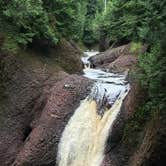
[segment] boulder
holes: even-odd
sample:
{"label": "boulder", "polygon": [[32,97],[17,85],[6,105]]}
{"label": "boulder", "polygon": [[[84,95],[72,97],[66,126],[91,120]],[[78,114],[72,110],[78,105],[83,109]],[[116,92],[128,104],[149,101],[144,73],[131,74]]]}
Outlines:
{"label": "boulder", "polygon": [[36,59],[35,60],[30,56],[28,57],[20,55],[7,55],[1,53],[0,56],[0,132],[0,162],[2,166],[9,166],[15,159],[16,155],[23,144],[27,136],[31,130],[30,125],[29,125],[37,115],[39,116],[45,104],[48,94],[48,90],[52,87],[54,83],[62,79],[68,75],[68,74],[54,70],[51,71],[47,66]]}
{"label": "boulder", "polygon": [[50,54],[51,54],[54,59],[55,57],[55,63],[62,67],[63,69],[64,70],[71,74],[76,73],[82,72],[83,67],[81,59],[81,57],[83,54],[76,44],[73,42],[69,42],[64,39],[63,40],[62,39],[58,45],[57,45],[52,49]]}
{"label": "boulder", "polygon": [[[120,161],[118,158],[119,156],[115,153],[119,148],[119,144],[121,140],[123,137],[125,124],[127,120],[131,119],[137,110],[139,106],[144,100],[144,96],[146,95],[144,91],[141,87],[139,83],[135,82],[136,81],[131,78],[129,78],[131,87],[129,92],[124,101],[121,108],[121,111],[115,121],[108,137],[105,149],[105,158],[104,158],[102,166],[106,166],[113,165],[117,166],[121,165],[121,161],[125,158],[125,155],[122,155]],[[121,73],[126,71],[134,70],[134,69],[138,62],[138,58],[137,55],[146,51],[147,46],[142,46],[137,49],[133,49],[133,43],[129,43],[129,44],[119,47],[111,49],[111,48],[108,50],[89,59],[94,67],[99,67],[112,72],[119,72]]]}
{"label": "boulder", "polygon": [[121,107],[121,110],[113,125],[112,130],[111,130],[106,143],[105,152],[105,157],[103,161],[103,165],[101,166],[108,166],[112,165],[115,166],[119,166],[123,159],[124,156],[125,159],[125,155],[120,156],[122,159],[119,159],[119,156],[117,153],[121,147],[119,147],[120,142],[123,140],[124,129],[127,121],[131,119],[137,110],[139,106],[144,100],[144,96],[146,95],[144,91],[139,84],[140,83],[134,82],[131,85],[131,86],[130,90],[123,103]]}
{"label": "boulder", "polygon": [[103,65],[108,64],[112,62],[116,59],[121,55],[124,54],[128,54],[130,48],[130,44],[126,45],[120,47],[114,48],[110,48],[104,52],[92,57],[89,59],[93,67],[98,67]]}
{"label": "boulder", "polygon": [[[67,107],[79,104],[79,100],[83,94],[87,92],[87,88],[90,83],[85,78],[81,77],[75,75],[70,77],[66,72],[72,73],[81,72],[82,66],[80,59],[81,52],[75,49],[69,42],[65,41],[61,41],[58,45],[53,48],[49,48],[49,50],[43,50],[40,46],[40,50],[36,50],[36,48],[32,48],[14,55],[0,52],[0,132],[0,160],[1,166],[7,166],[11,165],[15,161],[16,157],[21,150],[24,146],[27,138],[36,126],[48,101],[48,99],[52,92],[52,87],[58,82],[66,78],[72,82],[78,88],[74,88],[76,95],[75,96],[79,99],[75,99],[75,104],[72,97],[73,103],[65,106]],[[52,158],[51,160],[55,160],[56,154]],[[74,108],[72,109],[68,111],[74,111]],[[41,156],[38,158],[42,158]]]}
{"label": "boulder", "polygon": [[[104,52],[90,58],[89,59],[91,63],[92,66],[96,68],[101,67],[99,68],[115,69],[118,65],[119,69],[123,68],[122,69],[127,67],[131,67],[132,64],[130,63],[135,63],[137,60],[135,56],[146,51],[147,47],[146,45],[141,45],[137,48],[134,48],[133,43],[131,43],[115,48],[110,48]],[[136,55],[134,56],[132,58],[132,55]],[[122,66],[122,67],[120,66],[121,64]],[[124,58],[122,57],[125,56]],[[112,65],[110,64],[113,63]],[[120,59],[117,59],[118,58]],[[117,62],[114,62],[115,61]]]}
{"label": "boulder", "polygon": [[108,71],[115,72],[123,72],[129,69],[130,71],[130,69],[134,69],[134,68],[138,62],[138,60],[137,56],[133,55],[123,55],[125,56],[121,55],[123,56],[119,56],[116,60],[109,64],[106,68],[110,70]]}
{"label": "boulder", "polygon": [[80,76],[75,75],[71,75],[61,81],[57,82],[50,90],[50,94],[42,111],[40,117],[36,117],[35,122],[32,122],[30,127],[31,131],[27,136],[23,144],[20,148],[16,158],[12,166],[25,166],[23,165],[31,166],[44,165],[46,166],[55,165],[56,161],[56,156],[58,149],[58,144],[62,133],[69,119],[72,115],[77,107],[79,106],[80,100],[83,100],[88,94],[90,89],[88,88],[92,83],[85,78]]}
{"label": "boulder", "polygon": [[138,82],[133,81],[133,83],[131,83],[131,88],[123,103],[123,107],[122,105],[124,112],[125,110],[125,116],[126,118],[124,119],[128,119],[132,118],[135,113],[138,109],[140,104],[142,104],[143,103],[145,98],[147,95],[147,93],[145,89],[141,87],[140,83]]}
{"label": "boulder", "polygon": [[38,39],[34,40],[30,47],[30,49],[26,50],[26,52],[30,50],[30,53],[36,56],[44,58],[45,62],[51,60],[53,64],[60,67],[65,71],[71,74],[81,72],[83,68],[81,60],[81,56],[84,54],[82,52],[76,44],[72,41],[68,41],[64,39],[62,39],[60,40],[57,45],[51,45],[49,41],[41,39]]}

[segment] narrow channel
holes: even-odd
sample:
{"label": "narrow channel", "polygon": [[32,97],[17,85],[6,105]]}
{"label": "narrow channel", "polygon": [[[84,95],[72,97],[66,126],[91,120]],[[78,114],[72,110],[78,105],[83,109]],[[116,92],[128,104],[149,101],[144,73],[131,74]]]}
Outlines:
{"label": "narrow channel", "polygon": [[88,59],[92,56],[95,56],[98,52],[91,51],[89,52],[84,52],[84,56],[81,58],[84,65],[84,76],[95,81],[92,89],[90,94],[82,102],[81,100],[80,106],[76,109],[74,114],[71,118],[63,131],[59,145],[58,152],[58,166],[100,166],[103,160],[104,156],[104,151],[108,136],[111,134],[112,127],[117,117],[120,112],[123,101],[128,93],[130,86],[126,80],[127,72],[122,74],[113,73],[104,71],[101,69],[93,69]]}

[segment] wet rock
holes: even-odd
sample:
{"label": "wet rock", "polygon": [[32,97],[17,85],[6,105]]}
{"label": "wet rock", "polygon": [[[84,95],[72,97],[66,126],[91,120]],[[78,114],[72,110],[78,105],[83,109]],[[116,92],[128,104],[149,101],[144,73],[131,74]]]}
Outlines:
{"label": "wet rock", "polygon": [[[58,81],[66,77],[67,75],[66,73],[62,72],[53,76],[45,75],[47,76],[42,78],[41,73],[37,75],[31,75],[30,79],[27,74],[23,72],[23,73],[19,75],[15,78],[18,81],[10,80],[12,85],[8,84],[9,91],[5,91],[4,97],[0,102],[0,131],[1,129],[0,136],[0,160],[1,166],[7,166],[11,165],[20,149],[21,149],[28,135],[29,135],[36,124],[45,105],[50,92],[50,88]],[[25,77],[22,74],[24,73]]]}
{"label": "wet rock", "polygon": [[139,84],[135,82],[135,83],[132,84],[129,92],[124,100],[124,101],[121,107],[121,110],[118,116],[115,121],[107,141],[107,145],[105,150],[105,154],[106,153],[113,150],[117,146],[123,135],[124,126],[126,121],[131,118],[132,118],[134,114],[137,110],[139,106],[144,100],[144,96],[146,95],[144,91]]}
{"label": "wet rock", "polygon": [[[129,155],[127,153],[132,154],[127,148],[127,146],[131,146],[125,144],[125,140],[123,143],[124,129],[126,124],[128,120],[130,120],[138,109],[139,105],[140,105],[144,102],[144,98],[146,95],[146,94],[143,88],[137,82],[133,82],[131,85],[131,86],[130,90],[123,103],[121,107],[121,111],[115,121],[111,131],[110,132],[106,145],[105,151],[106,157],[103,162],[104,162],[106,166],[110,164],[107,163],[111,162],[116,161],[116,160],[113,160],[112,157],[113,155],[117,160],[119,162],[116,162],[115,166],[121,166],[126,164],[126,166],[129,165],[125,162],[128,161],[131,156],[127,156]],[[134,149],[134,147],[130,147],[129,149]],[[126,145],[125,147],[124,149],[124,145]],[[132,163],[131,166],[133,166]],[[128,138],[131,139],[133,138]],[[131,160],[134,161],[136,160]]]}
{"label": "wet rock", "polygon": [[121,110],[121,111],[118,116],[113,125],[112,129],[110,131],[109,137],[108,137],[106,145],[107,145],[105,149],[105,153],[107,154],[107,153],[112,151],[117,145],[122,137],[123,133],[124,126],[125,122],[125,114],[124,110]]}
{"label": "wet rock", "polygon": [[[144,100],[144,96],[146,96],[145,92],[142,88],[139,83],[138,83],[133,80],[131,80],[130,83],[131,87],[129,92],[124,101],[121,108],[121,111],[114,123],[114,124],[107,141],[105,150],[106,158],[103,162],[104,162],[106,166],[109,165],[109,162],[113,161],[112,157],[110,156],[115,155],[117,159],[119,156],[115,153],[113,152],[118,151],[119,147],[119,144],[123,137],[125,124],[127,120],[133,117],[139,106]],[[133,70],[138,61],[136,56],[134,55],[121,55],[114,61],[105,67],[108,69],[114,72],[124,72],[126,69]],[[120,166],[122,161],[122,159],[121,159],[114,165]],[[121,158],[125,157],[125,155],[122,155]],[[129,159],[124,159],[125,161]]]}
{"label": "wet rock", "polygon": [[102,53],[92,57],[89,59],[93,67],[97,67],[101,66],[105,64],[108,64],[112,62],[116,59],[121,55],[127,54],[129,53],[130,45],[130,44],[126,45],[116,48],[111,49],[113,48],[111,48]]}
{"label": "wet rock", "polygon": [[[139,45],[141,46],[137,49],[132,50],[133,45],[134,44],[130,43],[126,45],[125,45],[115,48],[110,48],[104,52],[90,58],[91,65],[94,67],[106,68],[107,69],[111,68],[116,69],[116,67],[119,67],[119,69],[129,67],[131,68],[132,67],[132,63],[135,63],[137,61],[135,57],[134,56],[132,57],[131,55],[137,55],[146,51],[147,47],[146,45]],[[111,66],[111,62],[112,64]],[[126,57],[123,57],[124,56]],[[117,59],[118,58],[120,59]]]}
{"label": "wet rock", "polygon": [[75,73],[82,72],[83,66],[82,67],[81,57],[83,54],[76,44],[73,42],[69,42],[64,39],[62,40],[61,40],[59,44],[55,46],[56,47],[52,49],[50,54],[55,58],[55,62],[60,66],[66,71],[71,74]]}
{"label": "wet rock", "polygon": [[[85,78],[80,76],[75,75],[71,75],[61,81],[57,82],[51,89],[50,92],[51,92],[47,100],[40,117],[39,117],[37,122],[34,126],[32,130],[29,134],[21,148],[12,166],[24,166],[22,165],[32,166],[43,165],[47,166],[51,165],[55,165],[56,161],[56,156],[58,149],[58,144],[62,133],[70,117],[71,117],[75,110],[79,105],[81,100],[85,98],[89,92],[86,88],[92,84],[92,83]],[[64,88],[65,85],[73,85],[73,88]]]}
{"label": "wet rock", "polygon": [[134,55],[123,55],[125,56],[121,55],[123,56],[118,57],[115,61],[108,65],[106,68],[110,70],[108,71],[117,72],[123,72],[129,69],[134,69],[135,66],[138,62],[138,58]]}
{"label": "wet rock", "polygon": [[123,109],[125,113],[125,118],[127,119],[132,118],[135,113],[137,110],[140,104],[142,104],[144,101],[146,95],[147,97],[147,94],[145,90],[145,88],[144,90],[138,82],[134,82],[131,84],[131,88],[129,92],[124,101],[123,105]]}
{"label": "wet rock", "polygon": [[[52,92],[51,89],[57,82],[69,76],[64,70],[68,72],[73,73],[78,72],[82,70],[82,65],[80,60],[81,52],[77,50],[67,41],[63,40],[56,46],[51,46],[51,48],[48,48],[49,43],[43,43],[36,45],[37,49],[33,47],[16,55],[8,54],[0,52],[0,132],[0,160],[1,166],[7,166],[12,165],[17,155],[21,150],[27,140],[27,138],[36,126],[47,103],[49,97]],[[83,89],[78,90],[79,95],[83,97],[82,93],[86,91],[86,85],[79,85],[84,87],[84,91],[80,92]],[[81,81],[82,77],[72,76],[71,80],[74,77],[81,79],[77,82],[83,84],[87,81]],[[66,89],[68,91],[74,91],[75,84],[74,86]],[[49,116],[53,118],[58,118],[54,113]],[[70,81],[65,83],[70,85],[74,82]],[[41,137],[39,142],[43,142],[44,138]],[[42,128],[41,132],[48,134]],[[47,46],[41,49],[42,45]],[[42,158],[42,155],[37,157]],[[47,148],[47,144],[44,148]],[[53,159],[55,159],[56,153]],[[78,98],[76,101],[80,100]],[[59,107],[61,105],[59,102]],[[51,142],[53,140],[48,140]]]}
{"label": "wet rock", "polygon": [[102,166],[119,166],[118,161],[119,160],[115,157],[117,156],[112,155],[114,154],[109,153],[107,154],[106,154],[101,165]]}

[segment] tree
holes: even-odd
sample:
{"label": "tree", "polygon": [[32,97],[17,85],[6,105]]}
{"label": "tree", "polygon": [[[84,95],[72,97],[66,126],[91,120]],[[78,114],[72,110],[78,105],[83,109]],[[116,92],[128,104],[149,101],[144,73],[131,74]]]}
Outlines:
{"label": "tree", "polygon": [[84,44],[89,46],[92,45],[97,42],[97,37],[94,31],[93,27],[93,23],[96,15],[99,10],[100,12],[100,7],[102,7],[98,4],[100,4],[98,0],[88,0],[87,7],[86,19],[84,27],[83,42]]}
{"label": "tree", "polygon": [[166,67],[165,69],[166,63],[166,37],[165,39],[166,31],[166,0],[162,1],[154,0],[123,0],[125,1],[117,0],[109,0],[108,3],[106,12],[97,16],[96,21],[96,29],[100,29],[106,33],[109,40],[113,42],[120,43],[124,41],[130,41],[147,43],[149,46],[149,52],[144,55],[141,55],[139,59],[139,78],[144,86],[148,89],[149,93],[149,100],[148,105],[150,102],[150,110],[154,106],[155,108],[158,107],[161,109],[165,104],[166,100],[166,93],[165,95],[166,90],[164,85],[166,84]]}
{"label": "tree", "polygon": [[2,0],[0,0],[1,7],[0,14],[0,19],[1,23],[0,28],[0,33],[4,35],[5,39],[4,48],[8,50],[13,50],[21,46],[26,46],[27,44],[32,42],[34,38],[45,39],[49,40],[55,45],[58,41],[58,40],[64,37],[68,39],[73,39],[77,40],[81,38],[83,33],[83,29],[85,20],[86,6],[86,1],[82,2],[81,0],[51,0],[53,1],[45,0],[10,0],[5,2]]}

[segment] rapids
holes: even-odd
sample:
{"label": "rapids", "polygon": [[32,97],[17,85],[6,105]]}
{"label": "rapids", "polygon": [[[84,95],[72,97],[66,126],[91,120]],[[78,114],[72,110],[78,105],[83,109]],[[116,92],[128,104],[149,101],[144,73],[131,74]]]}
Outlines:
{"label": "rapids", "polygon": [[88,61],[89,57],[96,55],[99,52],[85,52],[82,60],[85,66],[84,70],[84,76],[90,79],[95,80],[95,83],[90,93],[85,100],[82,101],[79,107],[78,107],[66,126],[62,134],[58,149],[58,156],[57,160],[58,162],[58,166],[100,166],[103,160],[104,156],[105,143],[106,143],[108,137],[111,133],[112,126],[117,117],[120,112],[122,103],[130,88],[130,87],[126,80],[127,72],[122,74],[118,74],[106,72],[99,69],[94,69],[90,68],[90,62]]}

